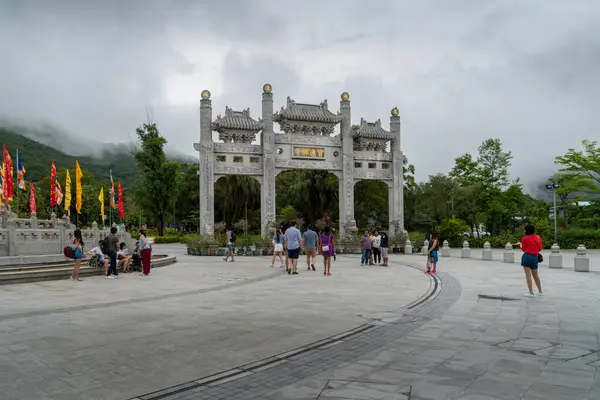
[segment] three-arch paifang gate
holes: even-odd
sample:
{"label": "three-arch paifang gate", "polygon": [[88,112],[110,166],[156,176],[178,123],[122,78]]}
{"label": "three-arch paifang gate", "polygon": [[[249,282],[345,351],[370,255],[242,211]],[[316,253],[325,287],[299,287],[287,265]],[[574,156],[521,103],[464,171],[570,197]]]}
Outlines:
{"label": "three-arch paifang gate", "polygon": [[[272,86],[265,83],[262,96],[262,118],[252,119],[249,110],[235,111],[226,106],[225,115],[219,115],[213,121],[211,93],[204,89],[200,105],[200,143],[193,144],[200,157],[200,233],[210,235],[214,234],[214,183],[221,177],[227,175],[246,175],[254,177],[261,183],[261,229],[263,237],[269,235],[276,226],[275,179],[280,172],[292,169],[326,170],[338,177],[339,185],[340,234],[356,229],[354,217],[354,184],[360,180],[373,179],[384,181],[389,187],[389,234],[394,235],[404,230],[403,187],[403,166],[404,156],[401,150],[400,116],[397,108],[392,108],[389,131],[382,128],[380,120],[369,122],[361,118],[359,129],[352,129],[349,93],[344,92],[341,96],[340,108],[337,113],[331,112],[326,101],[318,105],[297,103],[288,96],[286,106],[274,114]],[[217,132],[222,143],[213,141],[213,131]],[[334,128],[340,123],[340,135],[334,135]],[[260,131],[261,135],[260,144],[253,144]],[[275,132],[274,123],[279,125],[281,132]]]}

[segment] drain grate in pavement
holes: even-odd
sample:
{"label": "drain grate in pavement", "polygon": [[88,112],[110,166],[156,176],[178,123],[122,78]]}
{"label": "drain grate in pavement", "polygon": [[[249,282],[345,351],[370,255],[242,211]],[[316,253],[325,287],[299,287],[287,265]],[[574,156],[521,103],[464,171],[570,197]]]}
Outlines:
{"label": "drain grate in pavement", "polygon": [[518,299],[506,297],[504,296],[497,296],[491,295],[479,294],[478,297],[480,299],[496,300],[505,301],[517,301]]}
{"label": "drain grate in pavement", "polygon": [[391,400],[410,400],[411,396],[411,386],[405,385],[400,385],[384,383],[361,381],[335,380],[330,380],[317,398],[317,400],[363,400],[368,399]]}

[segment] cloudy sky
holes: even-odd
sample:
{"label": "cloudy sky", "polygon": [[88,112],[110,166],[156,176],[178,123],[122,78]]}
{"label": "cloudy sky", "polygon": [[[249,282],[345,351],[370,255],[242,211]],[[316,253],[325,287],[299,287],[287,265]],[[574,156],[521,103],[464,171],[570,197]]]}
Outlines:
{"label": "cloudy sky", "polygon": [[131,136],[136,126],[145,121],[147,107],[172,148],[191,155],[199,134],[198,102],[201,89],[211,90],[215,117],[227,105],[237,109],[250,107],[253,116],[259,117],[261,88],[266,81],[272,84],[277,108],[290,96],[300,102],[316,103],[328,98],[331,109],[337,109],[340,92],[347,91],[351,94],[353,121],[381,119],[387,127],[390,108],[399,106],[403,123],[402,144],[409,161],[415,165],[419,179],[450,169],[456,156],[475,151],[482,140],[497,136],[514,155],[512,174],[532,183],[542,180],[554,170],[553,159],[586,138],[599,138],[598,117],[600,86],[600,0],[414,0],[326,0],[254,0],[160,1],[154,0],[0,1],[0,118],[33,125],[46,123],[84,139],[120,142]]}

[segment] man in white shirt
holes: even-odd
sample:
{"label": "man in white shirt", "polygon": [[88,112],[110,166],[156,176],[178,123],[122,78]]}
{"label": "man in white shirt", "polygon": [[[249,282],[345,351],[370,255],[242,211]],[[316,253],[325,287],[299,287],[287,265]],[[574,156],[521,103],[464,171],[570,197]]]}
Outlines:
{"label": "man in white shirt", "polygon": [[98,246],[91,249],[88,253],[88,255],[95,256],[97,256],[100,264],[103,264],[104,268],[104,275],[108,274],[108,269],[109,261],[107,257],[105,257],[101,250],[101,245],[102,241],[98,241]]}

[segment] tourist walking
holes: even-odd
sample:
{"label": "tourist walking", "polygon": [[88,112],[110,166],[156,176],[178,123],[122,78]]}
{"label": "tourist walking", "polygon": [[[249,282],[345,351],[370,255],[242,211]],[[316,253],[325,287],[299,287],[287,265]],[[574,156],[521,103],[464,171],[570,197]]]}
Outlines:
{"label": "tourist walking", "polygon": [[427,268],[425,273],[430,273],[435,274],[438,261],[438,257],[439,241],[437,235],[433,233],[432,238],[431,244],[428,250],[428,261]]}
{"label": "tourist walking", "polygon": [[321,233],[320,238],[321,251],[324,259],[324,275],[331,276],[331,260],[334,254],[334,248],[333,250],[334,241],[334,237],[329,226],[325,226],[324,231]]}
{"label": "tourist walking", "polygon": [[369,265],[374,265],[373,258],[373,237],[372,233],[369,232],[369,236],[371,243],[371,247],[369,255]]}
{"label": "tourist walking", "polygon": [[117,253],[119,246],[119,240],[116,234],[117,232],[117,227],[112,227],[110,231],[111,233],[105,238],[106,244],[106,254],[110,260],[110,264],[109,269],[106,275],[107,279],[118,279],[117,262]]}
{"label": "tourist walking", "polygon": [[286,229],[284,236],[285,240],[285,246],[287,250],[288,257],[291,265],[286,267],[288,274],[298,275],[297,267],[297,263],[299,258],[300,253],[303,249],[302,237],[300,231],[296,227],[296,221],[291,221],[290,227]]}
{"label": "tourist walking", "polygon": [[308,270],[316,271],[315,267],[317,251],[317,233],[313,229],[311,225],[309,225],[306,231],[303,236],[304,240],[304,245],[306,253],[306,259]]}
{"label": "tourist walking", "polygon": [[539,296],[543,296],[541,284],[538,272],[538,266],[541,257],[540,252],[543,250],[541,237],[535,234],[535,228],[533,224],[529,224],[525,226],[525,235],[521,241],[521,249],[523,253],[521,260],[521,266],[523,267],[526,278],[526,281],[529,292],[524,294],[525,297],[533,297],[535,296],[532,285],[532,277],[539,291]]}
{"label": "tourist walking", "polygon": [[283,247],[284,237],[280,227],[275,233],[273,240],[274,251],[273,254],[272,262],[270,266],[274,267],[275,260],[277,256],[279,257],[280,261],[280,268],[284,268],[283,254],[284,247],[283,249]]}
{"label": "tourist walking", "polygon": [[72,242],[72,248],[74,252],[74,256],[73,256],[75,264],[72,274],[70,278],[72,280],[79,281],[83,281],[79,277],[79,271],[84,252],[84,242],[82,238],[82,234],[80,229],[76,229],[74,232],[74,238]]}
{"label": "tourist walking", "polygon": [[140,248],[142,263],[142,273],[138,274],[141,276],[147,276],[150,274],[151,264],[151,253],[152,249],[147,237],[144,229],[139,229],[140,239]]}
{"label": "tourist walking", "polygon": [[381,238],[379,235],[378,231],[375,231],[372,241],[373,241],[373,258],[374,264],[378,264],[381,265],[381,254],[380,250],[381,242]]}
{"label": "tourist walking", "polygon": [[381,256],[383,260],[383,266],[386,267],[388,266],[388,258],[389,240],[386,232],[382,232],[381,235],[381,239],[380,248]]}
{"label": "tourist walking", "polygon": [[234,230],[230,229],[226,231],[228,253],[224,259],[225,262],[227,262],[229,257],[231,257],[230,263],[235,261],[234,256],[234,244],[236,240],[236,234]]}
{"label": "tourist walking", "polygon": [[369,263],[369,261],[371,250],[372,245],[371,240],[369,236],[369,232],[365,231],[363,236],[361,239],[361,249],[362,253],[361,260],[361,266],[362,266]]}

